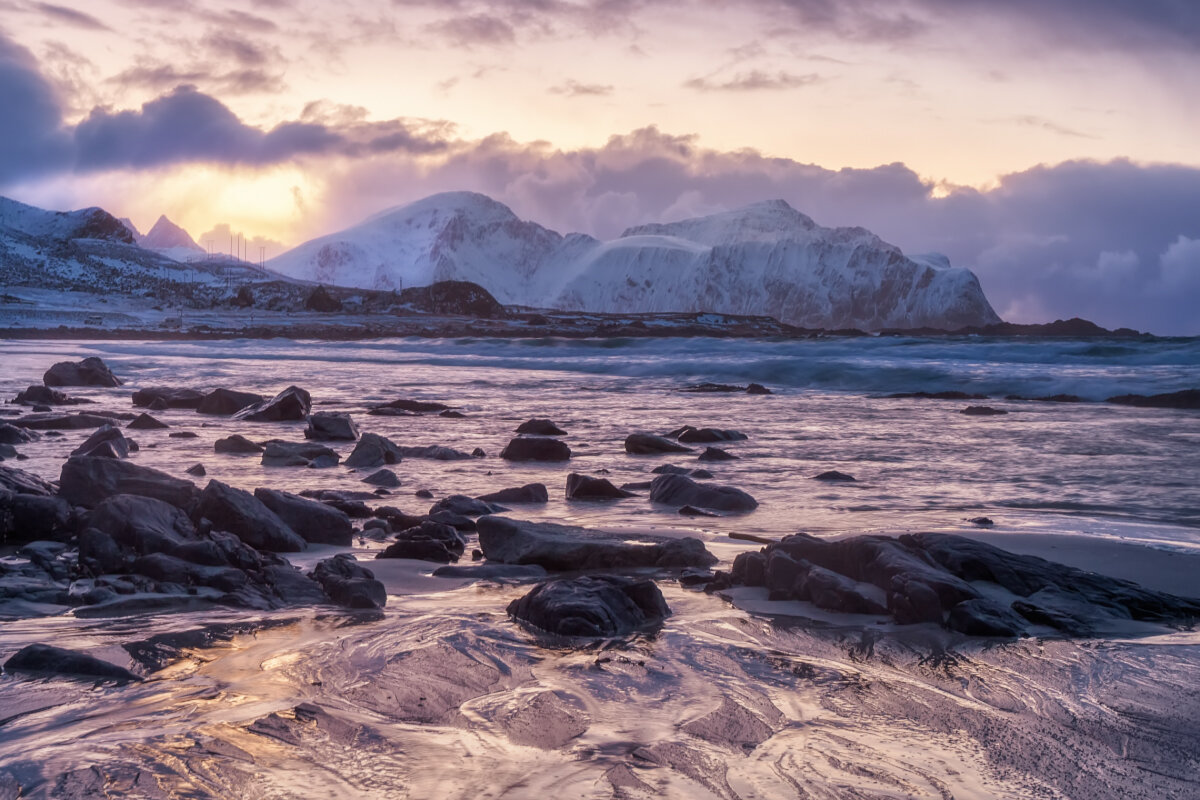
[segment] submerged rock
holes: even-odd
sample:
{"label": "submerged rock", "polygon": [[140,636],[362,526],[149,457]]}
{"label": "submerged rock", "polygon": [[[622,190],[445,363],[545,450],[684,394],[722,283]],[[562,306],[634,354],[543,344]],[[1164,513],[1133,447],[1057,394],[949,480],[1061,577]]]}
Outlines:
{"label": "submerged rock", "polygon": [[311,467],[322,468],[336,466],[340,460],[340,456],[333,450],[323,445],[312,442],[293,443],[280,440],[271,440],[266,443],[261,460],[262,466],[281,467]]}
{"label": "submerged rock", "polygon": [[692,452],[690,448],[685,447],[664,437],[652,434],[640,433],[628,435],[624,442],[625,451],[630,454],[641,455],[684,452]]}
{"label": "submerged rock", "polygon": [[188,388],[164,387],[150,387],[136,390],[132,396],[132,402],[134,406],[176,409],[196,409],[204,398],[204,393]]}
{"label": "submerged rock", "polygon": [[431,506],[429,514],[433,515],[445,511],[469,517],[476,517],[488,514],[498,513],[507,510],[501,506],[482,500],[463,495],[450,495],[440,500]]}
{"label": "submerged rock", "polygon": [[53,365],[43,376],[43,382],[47,387],[78,386],[118,387],[123,383],[116,377],[99,357],[88,357],[79,362],[60,362]]}
{"label": "submerged rock", "polygon": [[37,413],[13,420],[12,424],[17,427],[35,430],[80,430],[93,429],[108,425],[114,425],[119,424],[120,418],[114,415],[101,415],[81,412],[73,414],[49,413]]}
{"label": "submerged rock", "polygon": [[565,495],[567,500],[594,500],[628,498],[635,495],[631,492],[614,486],[609,480],[576,473],[570,473],[567,478]]}
{"label": "submerged rock", "polygon": [[465,552],[466,540],[454,527],[431,520],[427,520],[416,526],[402,531],[396,535],[395,541],[384,550],[376,555],[376,559],[403,558],[445,563],[456,562]]}
{"label": "submerged rock", "polygon": [[401,485],[401,481],[394,471],[384,468],[376,471],[361,480],[365,483],[386,488],[397,488]]}
{"label": "submerged rock", "polygon": [[305,420],[310,412],[312,403],[310,393],[296,386],[290,386],[271,399],[243,408],[233,415],[234,419],[258,422],[301,421]]}
{"label": "submerged rock", "polygon": [[704,452],[699,455],[698,460],[703,461],[726,461],[739,459],[740,457],[726,451],[722,449],[710,446],[706,448]]}
{"label": "submerged rock", "polygon": [[480,496],[477,499],[493,503],[548,503],[548,492],[546,486],[540,483],[531,483],[520,487],[508,488]]}
{"label": "submerged rock", "polygon": [[5,662],[4,667],[7,672],[24,672],[103,681],[130,682],[143,681],[142,677],[125,668],[87,654],[50,645],[37,643],[25,646]]}
{"label": "submerged rock", "polygon": [[1007,410],[994,408],[989,406],[968,406],[960,411],[961,414],[969,416],[992,416],[1005,415],[1009,413]]}
{"label": "submerged rock", "polygon": [[855,482],[856,478],[850,474],[834,470],[830,470],[813,476],[813,480],[817,480],[827,482]]}
{"label": "submerged rock", "polygon": [[690,426],[683,426],[667,434],[668,437],[674,438],[681,442],[688,443],[710,443],[747,440],[748,436],[735,430],[725,430],[713,428],[697,428]]}
{"label": "submerged rock", "polygon": [[126,428],[134,430],[146,430],[167,429],[169,426],[147,413],[143,413],[127,424]]}
{"label": "submerged rock", "polygon": [[373,407],[369,413],[385,412],[390,410],[415,413],[438,412],[451,409],[448,405],[439,402],[417,401],[406,399],[399,399],[388,403]]}
{"label": "submerged rock", "polygon": [[572,455],[570,448],[563,442],[555,438],[535,436],[518,436],[510,441],[500,454],[500,458],[511,461],[536,461],[557,462],[568,461]]}
{"label": "submerged rock", "polygon": [[356,469],[398,464],[402,461],[402,455],[399,447],[385,437],[372,433],[364,433],[349,456],[345,461],[345,466]]}
{"label": "submerged rock", "polygon": [[533,418],[519,425],[515,431],[518,434],[523,434],[543,436],[564,436],[568,433],[555,424],[552,420],[545,418]]}
{"label": "submerged rock", "polygon": [[701,468],[697,469],[687,468],[669,464],[665,464],[656,467],[650,471],[654,474],[673,474],[684,475],[696,479],[711,479],[715,476],[709,470]]}
{"label": "submerged rock", "polygon": [[259,454],[264,452],[264,447],[254,442],[239,434],[235,434],[228,437],[217,440],[214,444],[214,451],[218,453],[231,454]]}
{"label": "submerged rock", "polygon": [[691,537],[679,539],[645,539],[630,542],[629,537],[611,535],[598,531],[549,523],[533,523],[497,516],[483,516],[477,522],[480,546],[487,560],[513,564],[536,564],[553,571],[642,567],[676,568],[687,567],[706,567],[716,563],[716,558],[709,553],[700,540]]}
{"label": "submerged rock", "polygon": [[698,483],[683,475],[666,474],[655,478],[651,485],[650,502],[676,506],[691,506],[719,511],[734,512],[749,512],[758,507],[757,501],[745,491],[729,486],[716,486]]}
{"label": "submerged rock", "polygon": [[537,584],[528,594],[511,602],[506,610],[512,617],[542,631],[567,637],[604,637],[621,636],[648,629],[661,624],[670,611],[657,585],[652,581],[619,576],[604,575],[552,580]]}
{"label": "submerged rock", "polygon": [[71,397],[46,385],[31,385],[17,394],[13,402],[18,404],[44,406],[67,405],[73,405],[90,403],[90,400]]}
{"label": "submerged rock", "polygon": [[256,393],[239,391],[222,388],[218,388],[204,396],[196,408],[197,413],[211,415],[232,416],[243,409],[263,402],[265,398]]}
{"label": "submerged rock", "polygon": [[362,609],[382,609],[386,604],[387,598],[385,586],[376,579],[373,572],[357,562],[353,555],[346,553],[341,553],[333,557],[319,561],[309,576],[318,583],[335,603],[351,608]]}
{"label": "submerged rock", "polygon": [[417,458],[446,461],[459,460],[469,460],[476,456],[452,448],[439,445],[429,445],[427,446],[399,446],[397,449],[402,458]]}
{"label": "submerged rock", "polygon": [[310,415],[307,420],[308,424],[304,432],[305,438],[318,441],[328,441],[332,440],[353,441],[359,439],[359,431],[349,414],[334,412],[317,412]]}

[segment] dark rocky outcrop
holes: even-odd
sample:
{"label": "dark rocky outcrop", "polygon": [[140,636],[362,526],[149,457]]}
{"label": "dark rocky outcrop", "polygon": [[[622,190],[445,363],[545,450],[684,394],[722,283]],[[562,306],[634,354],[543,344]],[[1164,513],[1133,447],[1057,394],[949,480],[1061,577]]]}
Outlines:
{"label": "dark rocky outcrop", "polygon": [[700,484],[688,477],[681,475],[665,474],[655,478],[651,485],[650,496],[651,502],[680,507],[688,505],[700,508],[729,512],[748,512],[757,508],[758,503],[751,495],[735,487]]}
{"label": "dark rocky outcrop", "polygon": [[354,449],[345,461],[345,466],[357,469],[399,464],[402,460],[402,455],[399,447],[385,437],[372,433],[363,433]]}
{"label": "dark rocky outcrop", "polygon": [[548,492],[546,486],[540,483],[532,483],[519,487],[508,488],[480,496],[477,499],[493,503],[548,503]]}
{"label": "dark rocky outcrop", "polygon": [[952,390],[948,391],[930,392],[926,391],[904,392],[890,394],[885,397],[891,399],[928,399],[951,400],[983,400],[988,399],[986,395],[963,392],[963,391]]}
{"label": "dark rocky outcrop", "polygon": [[835,470],[830,470],[813,476],[813,480],[828,482],[855,482],[856,480],[852,475]]}
{"label": "dark rocky outcrop", "polygon": [[109,414],[101,415],[81,412],[73,414],[47,413],[37,413],[15,419],[11,422],[14,426],[34,430],[82,430],[99,428],[105,425],[116,425],[121,421],[119,416]]}
{"label": "dark rocky outcrop", "polygon": [[301,421],[306,419],[311,410],[312,401],[308,392],[296,386],[290,386],[271,399],[244,408],[232,415],[235,419],[258,422]]}
{"label": "dark rocky outcrop", "polygon": [[439,445],[428,445],[426,446],[400,446],[396,448],[402,458],[418,458],[445,461],[467,460],[478,457],[452,448]]}
{"label": "dark rocky outcrop", "polygon": [[436,282],[428,286],[403,289],[399,294],[398,301],[402,304],[430,314],[461,316],[490,319],[505,317],[507,313],[502,305],[483,287],[473,282],[449,280]]}
{"label": "dark rocky outcrop", "polygon": [[555,424],[552,420],[545,418],[533,418],[519,425],[515,431],[518,434],[523,434],[543,436],[563,436],[568,433]]}
{"label": "dark rocky outcrop", "polygon": [[169,426],[147,413],[142,413],[126,425],[126,429],[137,430],[152,430],[167,429]]}
{"label": "dark rocky outcrop", "polygon": [[43,376],[43,384],[49,387],[82,386],[115,387],[122,385],[122,381],[116,377],[99,357],[88,357],[79,362],[60,362],[53,365]]}
{"label": "dark rocky outcrop", "polygon": [[1193,410],[1200,409],[1200,389],[1189,389],[1175,392],[1150,395],[1129,394],[1110,397],[1106,400],[1107,403],[1146,408],[1163,408]]}
{"label": "dark rocky outcrop", "polygon": [[432,505],[429,511],[430,516],[444,511],[464,516],[473,517],[502,512],[508,510],[501,506],[479,499],[457,494],[445,497]]}
{"label": "dark rocky outcrop", "polygon": [[323,503],[283,491],[257,487],[253,496],[277,516],[293,531],[310,544],[324,544],[348,546],[352,543],[353,527],[349,518],[344,512]]}
{"label": "dark rocky outcrop", "polygon": [[749,436],[737,431],[712,428],[697,428],[690,426],[684,426],[669,432],[667,436],[685,443],[711,443],[746,440]]}
{"label": "dark rocky outcrop", "polygon": [[630,454],[641,455],[686,452],[692,452],[690,448],[685,447],[664,437],[652,434],[640,433],[628,435],[624,442],[625,451]]}
{"label": "dark rocky outcrop", "polygon": [[25,494],[41,496],[54,496],[58,491],[56,486],[29,472],[13,467],[0,466],[0,490],[4,490],[19,494]]}
{"label": "dark rocky outcrop", "polygon": [[188,388],[162,387],[150,387],[136,390],[132,396],[132,402],[134,406],[176,409],[196,409],[204,398],[204,393]]}
{"label": "dark rocky outcrop", "polygon": [[[72,511],[69,504],[62,499],[43,492],[40,487],[35,485],[23,488],[38,488],[38,492],[21,492],[8,488],[0,488],[0,544],[7,545],[25,544],[34,541],[67,539],[71,532]],[[0,482],[11,485],[18,484],[9,475],[9,480]]]}
{"label": "dark rocky outcrop", "polygon": [[119,428],[112,425],[105,425],[94,432],[72,452],[70,456],[82,456],[121,459],[126,458],[134,447],[132,442],[125,437]]}
{"label": "dark rocky outcrop", "polygon": [[17,394],[13,402],[18,404],[47,406],[64,405],[74,405],[90,403],[90,400],[71,397],[64,393],[45,385],[31,385]]}
{"label": "dark rocky outcrop", "polygon": [[357,562],[353,555],[346,553],[341,553],[335,556],[318,562],[309,577],[318,582],[334,603],[351,608],[360,609],[382,609],[386,604],[386,590],[383,584],[375,578],[374,573]]}
{"label": "dark rocky outcrop", "polygon": [[218,453],[231,454],[259,454],[264,452],[264,447],[254,442],[239,434],[235,434],[218,440],[214,443],[214,451]]}
{"label": "dark rocky outcrop", "polygon": [[538,461],[557,462],[568,461],[572,454],[570,448],[563,442],[555,438],[535,436],[518,436],[510,441],[500,454],[500,458],[512,461]]}
{"label": "dark rocky outcrop", "polygon": [[84,653],[45,644],[36,643],[25,646],[5,662],[4,667],[7,672],[21,672],[77,678],[87,680],[114,681],[122,683],[141,681],[142,677],[125,668]]}
{"label": "dark rocky outcrop", "polygon": [[400,479],[395,472],[389,469],[382,468],[363,478],[363,482],[376,486],[391,489],[400,487],[402,483]]}
{"label": "dark rocky outcrop", "polygon": [[204,396],[196,408],[197,413],[211,415],[230,416],[249,406],[258,404],[263,402],[265,398],[258,394],[222,388],[218,388]]}
{"label": "dark rocky outcrop", "polygon": [[408,400],[410,399],[399,399],[391,402],[373,407],[370,413],[380,412],[389,410],[414,413],[438,412],[451,409],[448,405],[438,402]]}
{"label": "dark rocky outcrop", "polygon": [[359,437],[359,431],[349,414],[334,412],[317,412],[310,415],[307,420],[308,424],[304,432],[305,438],[317,441],[356,441]]}
{"label": "dark rocky outcrop", "polygon": [[336,466],[340,461],[340,456],[330,448],[314,442],[302,442],[296,443],[279,440],[270,440],[265,443],[265,448],[262,453],[261,463],[265,466],[280,467],[307,467],[324,468]]}
{"label": "dark rocky outcrop", "polygon": [[184,470],[186,473],[195,477],[203,477],[207,475],[207,471],[203,464],[198,463]]}
{"label": "dark rocky outcrop", "polygon": [[627,536],[609,535],[604,532],[554,524],[519,521],[499,516],[483,516],[477,522],[480,547],[488,560],[512,564],[536,564],[552,571],[646,567],[673,568],[710,566],[717,562],[700,540],[692,538],[674,539],[661,538],[633,541]]}
{"label": "dark rocky outcrop", "polygon": [[994,408],[989,406],[968,406],[960,411],[961,414],[969,416],[994,416],[1005,415],[1009,413],[1007,410]]}
{"label": "dark rocky outcrop", "polygon": [[609,480],[576,473],[572,473],[567,476],[565,494],[567,500],[599,500],[624,498],[634,496],[632,492],[614,486]]}
{"label": "dark rocky outcrop", "polygon": [[22,444],[37,441],[41,439],[41,435],[34,430],[22,428],[6,423],[0,423],[0,444],[9,445]]}
{"label": "dark rocky outcrop", "polygon": [[466,540],[454,527],[431,520],[426,520],[416,526],[403,530],[397,534],[394,542],[375,556],[382,559],[397,558],[414,559],[442,563],[450,563],[458,561],[465,551]]}
{"label": "dark rocky outcrop", "polygon": [[506,610],[513,618],[547,633],[571,637],[605,637],[622,636],[659,626],[670,611],[659,589],[653,581],[620,576],[602,575],[545,581],[538,584],[527,594],[511,602]]}
{"label": "dark rocky outcrop", "polygon": [[260,500],[250,493],[212,479],[202,493],[192,513],[193,520],[208,519],[216,529],[230,532],[254,548],[271,552],[298,552],[305,549],[305,541]]}
{"label": "dark rocky outcrop", "polygon": [[693,469],[669,464],[663,464],[651,470],[652,474],[673,474],[684,475],[695,479],[702,480],[712,479],[715,476],[709,470],[701,468],[697,469]]}
{"label": "dark rocky outcrop", "polygon": [[343,310],[343,305],[340,300],[332,296],[324,286],[318,286],[310,292],[305,301],[305,309],[309,311],[324,313],[331,313]]}
{"label": "dark rocky outcrop", "polygon": [[720,448],[709,446],[698,457],[699,461],[712,462],[734,460],[739,459],[740,457]]}
{"label": "dark rocky outcrop", "polygon": [[198,497],[199,491],[190,481],[179,479],[162,472],[121,460],[83,456],[73,456],[62,467],[59,483],[59,495],[75,506],[93,507],[108,498],[118,494],[130,494],[157,499],[180,508],[189,508]]}
{"label": "dark rocky outcrop", "polygon": [[697,393],[745,393],[753,395],[768,395],[772,394],[771,390],[761,384],[752,383],[746,386],[712,383],[702,383],[684,387],[680,392]]}

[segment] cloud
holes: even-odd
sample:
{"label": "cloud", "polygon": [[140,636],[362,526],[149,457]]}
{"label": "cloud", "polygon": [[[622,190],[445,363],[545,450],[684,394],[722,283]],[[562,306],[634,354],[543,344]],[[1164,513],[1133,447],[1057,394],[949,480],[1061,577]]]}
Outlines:
{"label": "cloud", "polygon": [[583,83],[570,79],[547,90],[549,93],[563,95],[569,97],[598,96],[610,96],[615,88],[611,85]]}
{"label": "cloud", "polygon": [[94,16],[78,10],[62,6],[45,3],[34,3],[33,8],[57,24],[63,24],[86,29],[100,31],[112,31],[110,27]]}
{"label": "cloud", "polygon": [[1045,118],[1034,115],[1021,115],[1011,119],[1012,123],[1025,127],[1037,128],[1068,137],[1094,139],[1100,138],[1092,134],[1079,131],[1059,124]]}
{"label": "cloud", "polygon": [[64,166],[69,156],[69,140],[63,125],[60,101],[55,88],[40,72],[36,61],[29,51],[0,34],[0,116],[0,184],[18,177],[34,169],[49,169]]}
{"label": "cloud", "polygon": [[500,17],[486,14],[453,17],[432,24],[427,27],[430,32],[443,38],[452,45],[469,48],[480,46],[500,46],[513,44],[517,36],[512,25]]}
{"label": "cloud", "polygon": [[799,75],[784,71],[768,72],[761,70],[753,70],[746,72],[738,73],[727,79],[714,81],[712,76],[691,79],[683,83],[684,87],[700,91],[716,91],[749,92],[768,90],[784,90],[800,88],[820,82],[822,77],[814,73]]}
{"label": "cloud", "polygon": [[109,79],[109,82],[125,88],[139,87],[159,93],[183,84],[193,85],[202,84],[215,93],[230,95],[279,92],[284,89],[283,76],[257,68],[242,68],[226,71],[220,71],[202,64],[182,67],[166,62],[159,62],[143,59],[135,66],[127,69]]}

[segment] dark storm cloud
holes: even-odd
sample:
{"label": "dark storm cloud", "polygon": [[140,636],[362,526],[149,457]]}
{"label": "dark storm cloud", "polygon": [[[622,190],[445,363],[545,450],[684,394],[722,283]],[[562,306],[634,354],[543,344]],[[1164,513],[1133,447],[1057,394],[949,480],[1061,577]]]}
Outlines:
{"label": "dark storm cloud", "polygon": [[92,30],[105,31],[112,31],[109,26],[94,16],[78,10],[62,6],[45,3],[34,3],[33,8],[54,22]]}
{"label": "dark storm cloud", "polygon": [[61,107],[53,85],[43,77],[33,56],[25,49],[0,34],[0,184],[29,173],[62,166],[69,156],[69,141],[62,125]]}
{"label": "dark storm cloud", "polygon": [[784,71],[772,72],[761,70],[752,70],[747,72],[738,73],[728,78],[716,78],[712,76],[690,79],[683,84],[685,88],[708,92],[715,91],[735,92],[785,90],[799,88],[820,82],[823,78],[815,73],[803,74],[796,74]]}

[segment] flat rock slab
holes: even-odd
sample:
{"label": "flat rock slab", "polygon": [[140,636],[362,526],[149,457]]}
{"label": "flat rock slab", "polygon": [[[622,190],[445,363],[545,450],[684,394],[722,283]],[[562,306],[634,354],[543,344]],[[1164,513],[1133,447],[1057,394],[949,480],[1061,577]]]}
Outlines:
{"label": "flat rock slab", "polygon": [[650,501],[679,507],[688,506],[716,511],[733,512],[748,512],[757,508],[758,503],[751,495],[735,487],[701,484],[684,475],[664,474],[654,479],[651,486]]}
{"label": "flat rock slab", "polygon": [[476,524],[482,552],[487,560],[510,564],[535,564],[552,571],[596,569],[653,567],[662,568],[706,567],[718,561],[696,538],[631,540],[627,537],[587,529],[550,523],[533,523],[493,515],[481,517]]}
{"label": "flat rock slab", "polygon": [[55,675],[79,679],[123,682],[134,682],[143,680],[141,676],[127,669],[87,654],[45,644],[30,644],[20,650],[5,662],[5,670],[11,672],[26,672],[44,675]]}

